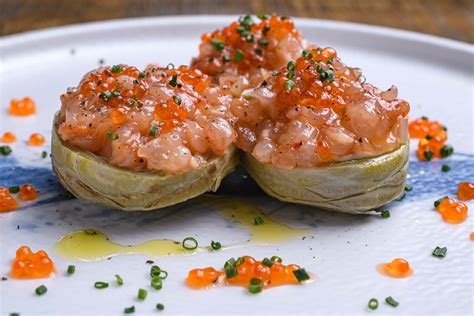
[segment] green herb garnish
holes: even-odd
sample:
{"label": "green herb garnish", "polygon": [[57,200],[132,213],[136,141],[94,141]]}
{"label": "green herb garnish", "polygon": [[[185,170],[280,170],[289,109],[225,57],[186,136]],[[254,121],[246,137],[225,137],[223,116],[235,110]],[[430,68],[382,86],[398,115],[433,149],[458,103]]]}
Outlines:
{"label": "green herb garnish", "polygon": [[137,296],[139,300],[145,300],[148,294],[148,291],[144,289],[140,288],[138,291],[138,295]]}
{"label": "green herb garnish", "polygon": [[12,150],[10,146],[6,145],[2,146],[0,146],[0,155],[3,156],[7,156],[11,154],[12,152]]}
{"label": "green herb garnish", "polygon": [[413,187],[411,185],[407,184],[405,184],[405,186],[404,190],[408,192],[413,190]]}
{"label": "green herb garnish", "polygon": [[396,307],[400,304],[398,302],[394,300],[390,295],[389,297],[388,297],[385,299],[386,303],[394,307]]}
{"label": "green herb garnish", "polygon": [[290,79],[288,79],[285,83],[285,89],[286,87],[287,91],[291,91],[292,89],[296,87],[296,85],[294,81]]}
{"label": "green herb garnish", "polygon": [[234,59],[237,63],[238,62],[242,61],[244,57],[244,53],[240,50],[236,50],[238,51],[235,51],[234,55]]}
{"label": "green herb garnish", "polygon": [[47,291],[48,290],[46,286],[42,285],[38,287],[35,290],[36,295],[40,296],[45,294]]}
{"label": "green herb garnish", "polygon": [[160,310],[160,311],[164,310],[165,306],[164,305],[159,303],[159,304],[156,305],[156,309]]}
{"label": "green herb garnish", "polygon": [[110,131],[106,133],[107,137],[112,140],[116,140],[119,139],[119,135],[114,133]]}
{"label": "green herb garnish", "polygon": [[130,314],[135,312],[135,306],[129,306],[131,307],[127,307],[124,309],[124,313],[126,314]]}
{"label": "green herb garnish", "polygon": [[248,291],[248,292],[252,294],[256,294],[261,292],[263,288],[263,283],[261,279],[253,278],[251,278],[249,282]]}
{"label": "green herb garnish", "polygon": [[177,105],[181,105],[182,101],[182,100],[181,96],[177,95],[175,95],[173,96],[173,100]]}
{"label": "green herb garnish", "polygon": [[445,196],[439,199],[434,202],[434,206],[435,208],[439,206],[442,201],[447,198],[449,197],[447,196]]}
{"label": "green herb garnish", "polygon": [[225,269],[226,277],[228,279],[232,278],[237,276],[238,272],[237,273],[237,268],[233,267],[232,267]]}
{"label": "green herb garnish", "polygon": [[120,65],[113,65],[111,68],[112,73],[120,73],[122,70],[122,66]]}
{"label": "green herb garnish", "polygon": [[452,146],[450,145],[445,145],[440,149],[440,153],[441,157],[445,158],[453,154],[454,150]]}
{"label": "green herb garnish", "polygon": [[287,67],[287,68],[289,72],[293,72],[296,68],[296,62],[291,60],[291,61],[288,62]]}
{"label": "green herb garnish", "polygon": [[213,48],[218,51],[222,51],[223,50],[225,46],[223,41],[214,39],[210,39],[212,40],[210,42]]}
{"label": "green herb garnish", "polygon": [[142,73],[141,71],[138,77],[141,78],[146,78],[147,74],[144,70]]}
{"label": "green herb garnish", "polygon": [[222,246],[220,242],[211,241],[211,247],[213,250],[217,250],[221,249]]}
{"label": "green herb garnish", "polygon": [[123,279],[120,275],[116,274],[115,276],[117,285],[122,286],[124,283]]}
{"label": "green herb garnish", "polygon": [[432,253],[432,255],[436,257],[443,258],[446,256],[447,252],[447,248],[445,247],[436,247]]}
{"label": "green herb garnish", "polygon": [[177,76],[175,73],[173,76],[172,74],[172,78],[169,82],[169,85],[173,87],[176,87],[177,85]]}
{"label": "green herb garnish", "polygon": [[372,310],[374,310],[378,308],[378,300],[374,298],[373,298],[369,300],[368,304],[368,308]]}
{"label": "green herb garnish", "polygon": [[15,194],[19,192],[20,191],[20,187],[18,186],[10,186],[12,187],[8,187],[10,188],[8,189],[11,194]]}
{"label": "green herb garnish", "polygon": [[276,261],[280,263],[282,263],[282,258],[278,256],[273,256],[269,259],[272,261]]}
{"label": "green herb garnish", "polygon": [[264,46],[264,47],[268,46],[269,42],[267,39],[260,39],[258,42],[258,43],[260,46]]}
{"label": "green herb garnish", "polygon": [[304,268],[300,268],[293,271],[293,273],[299,282],[305,281],[310,279],[310,277],[309,275]]}
{"label": "green herb garnish", "polygon": [[48,155],[49,154],[45,151],[42,151],[41,156],[43,159],[47,157]]}
{"label": "green herb garnish", "polygon": [[268,267],[272,267],[274,262],[273,260],[272,262],[272,260],[268,258],[264,258],[262,261],[262,264]]}
{"label": "green herb garnish", "polygon": [[67,274],[70,275],[74,274],[75,272],[75,266],[73,265],[69,265],[67,269]]}
{"label": "green herb garnish", "polygon": [[305,60],[309,60],[313,58],[313,52],[312,54],[311,50],[305,49],[304,51],[303,49],[302,56]]}
{"label": "green herb garnish", "polygon": [[182,247],[187,250],[193,250],[197,248],[198,247],[198,243],[196,239],[192,237],[187,237],[183,239],[182,243]]}
{"label": "green herb garnish", "polygon": [[389,218],[390,216],[390,211],[388,210],[383,210],[381,213],[381,217],[384,218]]}
{"label": "green herb garnish", "polygon": [[108,287],[109,285],[108,283],[99,281],[97,282],[95,282],[94,287],[97,289],[104,289]]}
{"label": "green herb garnish", "polygon": [[160,290],[162,288],[163,282],[161,278],[157,277],[151,280],[151,287],[155,289],[156,290]]}
{"label": "green herb garnish", "polygon": [[256,217],[254,217],[254,225],[260,225],[264,224],[264,221],[262,217],[258,216]]}
{"label": "green herb garnish", "polygon": [[443,164],[441,168],[442,171],[444,172],[448,172],[452,169],[451,168],[449,165]]}
{"label": "green herb garnish", "polygon": [[156,137],[158,132],[158,126],[156,124],[152,124],[152,126],[150,130],[149,135],[153,137]]}

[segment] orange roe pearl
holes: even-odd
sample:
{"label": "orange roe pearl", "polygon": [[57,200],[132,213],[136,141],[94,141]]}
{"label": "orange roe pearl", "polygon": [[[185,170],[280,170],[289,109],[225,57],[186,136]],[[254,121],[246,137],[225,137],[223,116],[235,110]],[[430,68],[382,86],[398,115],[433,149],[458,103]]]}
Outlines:
{"label": "orange roe pearl", "polygon": [[32,115],[36,113],[36,107],[35,102],[31,99],[32,98],[26,97],[22,99],[12,99],[10,103],[9,112],[11,115],[20,116],[27,116]]}
{"label": "orange roe pearl", "polygon": [[418,119],[411,121],[408,126],[409,133],[411,138],[416,138],[420,139],[424,138],[429,135],[433,136],[437,134],[441,131],[445,129],[443,125],[436,121],[431,121],[426,118],[418,118]]}
{"label": "orange roe pearl", "polygon": [[464,222],[467,217],[468,208],[466,204],[462,202],[456,202],[450,198],[444,198],[436,208],[441,215],[442,219],[446,222],[454,224],[458,224]]}
{"label": "orange roe pearl", "polygon": [[378,266],[379,271],[388,276],[396,278],[404,278],[410,276],[413,272],[407,260],[401,258],[397,258],[390,261],[392,262],[382,264]]}
{"label": "orange roe pearl", "polygon": [[24,184],[20,189],[19,194],[18,196],[20,200],[27,201],[34,200],[38,197],[38,193],[35,188],[31,185],[27,184]]}
{"label": "orange roe pearl", "polygon": [[458,190],[457,195],[458,199],[465,200],[470,200],[474,199],[474,183],[466,182],[460,182],[458,185]]}
{"label": "orange roe pearl", "polygon": [[46,143],[45,137],[38,133],[35,133],[30,135],[28,143],[31,146],[40,146]]}
{"label": "orange roe pearl", "polygon": [[470,240],[474,241],[474,232],[471,232],[470,236]]}
{"label": "orange roe pearl", "polygon": [[18,204],[16,200],[12,197],[8,189],[6,188],[0,187],[0,212],[6,212],[14,210],[18,208]]}
{"label": "orange roe pearl", "polygon": [[21,279],[42,278],[48,277],[55,271],[53,262],[49,257],[42,249],[34,254],[28,246],[23,246],[18,249],[16,253],[16,257],[12,263],[11,272],[11,276],[15,278]]}
{"label": "orange roe pearl", "polygon": [[190,271],[187,278],[185,282],[190,287],[199,289],[208,288],[217,283],[219,278],[223,273],[211,267],[209,267],[202,269],[195,269]]}
{"label": "orange roe pearl", "polygon": [[17,140],[16,135],[10,132],[5,132],[2,137],[1,140],[2,142],[7,143],[12,143],[16,141]]}

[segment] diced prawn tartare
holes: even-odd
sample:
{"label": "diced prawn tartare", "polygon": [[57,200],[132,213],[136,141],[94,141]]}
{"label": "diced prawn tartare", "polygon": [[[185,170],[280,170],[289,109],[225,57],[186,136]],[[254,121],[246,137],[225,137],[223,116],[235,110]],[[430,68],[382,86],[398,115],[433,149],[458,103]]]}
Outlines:
{"label": "diced prawn tartare", "polygon": [[407,137],[406,118],[409,111],[409,104],[405,101],[397,98],[397,89],[394,85],[389,90],[383,91],[365,82],[360,69],[347,67],[332,48],[312,47],[303,51],[301,56],[287,65],[246,95],[233,101],[231,108],[233,114],[237,116],[236,130],[238,134],[236,143],[239,148],[252,154],[259,162],[272,164],[277,167],[290,169],[298,167],[309,168],[329,162],[376,156],[392,151],[404,144]]}
{"label": "diced prawn tartare", "polygon": [[103,157],[112,165],[136,171],[160,171],[177,174],[197,168],[211,158],[226,154],[234,142],[236,134],[232,126],[229,108],[232,98],[229,94],[223,93],[219,87],[211,83],[211,79],[199,70],[183,66],[176,69],[171,66],[164,68],[149,66],[141,73],[137,68],[124,65],[116,65],[112,67],[99,68],[85,75],[77,88],[72,88],[61,96],[61,114],[58,123],[58,131],[62,139],[69,144]]}
{"label": "diced prawn tartare", "polygon": [[299,56],[306,45],[306,41],[296,29],[292,20],[286,17],[258,15],[260,22],[256,23],[250,15],[239,17],[239,21],[211,33],[204,34],[199,49],[199,56],[193,59],[191,66],[200,70],[207,74],[216,78],[220,85],[226,87],[236,96],[240,95],[244,89],[257,86],[264,80],[270,76],[272,72],[286,65],[288,61]]}

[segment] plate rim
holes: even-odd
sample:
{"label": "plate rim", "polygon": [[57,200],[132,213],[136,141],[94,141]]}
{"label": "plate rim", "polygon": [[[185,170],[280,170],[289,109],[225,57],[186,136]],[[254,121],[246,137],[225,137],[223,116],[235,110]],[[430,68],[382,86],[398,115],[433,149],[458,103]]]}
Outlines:
{"label": "plate rim", "polygon": [[[224,24],[236,19],[239,15],[168,15],[166,16],[139,17],[115,19],[69,24],[70,25],[57,26],[5,35],[0,37],[0,49],[2,49],[34,40],[45,40],[61,36],[67,34],[71,35],[90,32],[99,29],[117,29],[135,27],[139,24],[141,26],[148,26],[168,24],[194,24],[198,23],[202,24],[212,22],[221,22]],[[375,36],[381,36],[402,40],[408,40],[449,48],[473,55],[474,57],[474,44],[455,40],[434,35],[394,28],[383,26],[373,25],[351,22],[322,19],[292,17],[298,27],[323,27],[327,29],[332,29],[336,31],[347,31]]]}

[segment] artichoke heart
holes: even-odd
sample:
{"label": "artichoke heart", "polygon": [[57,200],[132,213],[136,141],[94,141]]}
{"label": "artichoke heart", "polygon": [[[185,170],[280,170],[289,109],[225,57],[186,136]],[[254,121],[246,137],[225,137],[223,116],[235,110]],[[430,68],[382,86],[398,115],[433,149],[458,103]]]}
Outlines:
{"label": "artichoke heart", "polygon": [[299,168],[289,169],[277,168],[270,164],[261,163],[248,153],[244,155],[243,164],[252,177],[266,193],[282,201],[310,205],[324,209],[355,214],[364,213],[377,208],[397,198],[403,192],[408,169],[409,146],[405,144],[393,151],[376,157],[337,162],[315,168]]}
{"label": "artichoke heart", "polygon": [[63,186],[78,198],[103,205],[128,211],[146,211],[160,208],[176,204],[197,196],[208,191],[216,191],[224,177],[232,171],[238,162],[238,154],[236,148],[232,145],[224,156],[213,158],[196,169],[179,174],[169,174],[162,172],[140,172],[119,168],[111,165],[104,159],[89,152],[84,151],[68,144],[62,140],[57,130],[57,121],[60,115],[57,114],[53,123],[52,142],[52,162],[53,168]]}

